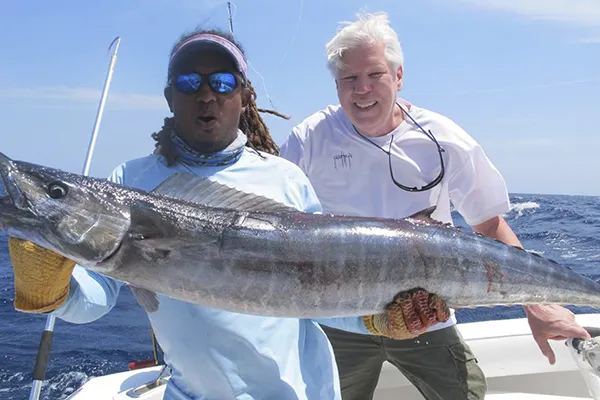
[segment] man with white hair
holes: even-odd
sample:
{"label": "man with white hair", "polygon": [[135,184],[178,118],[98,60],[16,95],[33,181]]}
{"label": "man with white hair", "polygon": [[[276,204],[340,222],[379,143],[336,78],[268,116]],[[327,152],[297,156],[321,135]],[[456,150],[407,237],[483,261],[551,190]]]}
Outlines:
{"label": "man with white hair", "polygon": [[[452,224],[450,201],[474,231],[516,246],[522,245],[501,215],[509,210],[509,198],[504,179],[476,141],[450,119],[396,97],[403,84],[403,54],[396,32],[390,27],[386,13],[362,16],[339,31],[326,46],[329,69],[334,76],[340,104],[316,112],[295,127],[281,149],[281,155],[300,166],[311,182],[326,213],[392,218],[403,218],[435,205],[432,218]],[[372,399],[384,360],[393,363],[427,399],[483,399],[486,391],[485,378],[473,354],[456,329],[456,320],[453,314],[446,322],[425,322],[404,326],[405,336],[384,337],[371,315],[363,318],[372,335],[364,335],[323,327],[333,346],[340,374],[343,400]],[[534,338],[551,365],[556,361],[548,340],[575,337],[589,338],[588,333],[574,322],[574,314],[560,306],[530,306],[525,309]]]}

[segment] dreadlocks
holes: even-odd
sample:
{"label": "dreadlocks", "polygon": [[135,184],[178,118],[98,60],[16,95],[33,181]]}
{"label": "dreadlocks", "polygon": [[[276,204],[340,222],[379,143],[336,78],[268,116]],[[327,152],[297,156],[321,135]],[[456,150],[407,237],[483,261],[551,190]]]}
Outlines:
{"label": "dreadlocks", "polygon": [[258,108],[255,101],[256,93],[248,80],[248,88],[251,92],[251,99],[245,109],[240,118],[239,129],[247,135],[248,139],[248,145],[254,149],[276,155],[279,155],[279,148],[273,140],[266,124],[262,118],[260,112],[271,114],[284,119],[290,118],[273,110],[269,110]]}
{"label": "dreadlocks", "polygon": [[[250,99],[244,111],[240,117],[238,128],[245,133],[248,139],[246,146],[254,149],[260,151],[275,155],[279,155],[279,148],[273,140],[266,124],[262,118],[260,112],[271,114],[284,119],[289,119],[289,117],[272,110],[258,108],[256,101],[256,93],[249,80],[247,81],[245,89],[250,91]],[[174,117],[166,117],[160,131],[156,132],[151,135],[155,142],[155,149],[154,153],[163,155],[166,159],[167,165],[171,165],[175,163],[178,156],[173,147],[170,137],[170,131],[175,128]],[[188,38],[199,33],[211,33],[225,38],[235,44],[243,54],[243,50],[231,35],[220,31],[200,29],[183,36],[174,47]]]}

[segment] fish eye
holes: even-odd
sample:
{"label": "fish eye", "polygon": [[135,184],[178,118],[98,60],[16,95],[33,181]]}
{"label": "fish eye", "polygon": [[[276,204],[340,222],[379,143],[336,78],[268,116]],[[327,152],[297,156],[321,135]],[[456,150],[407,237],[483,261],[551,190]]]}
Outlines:
{"label": "fish eye", "polygon": [[58,199],[62,198],[66,196],[68,192],[68,189],[66,185],[61,182],[51,182],[48,186],[48,193],[50,197],[54,199]]}

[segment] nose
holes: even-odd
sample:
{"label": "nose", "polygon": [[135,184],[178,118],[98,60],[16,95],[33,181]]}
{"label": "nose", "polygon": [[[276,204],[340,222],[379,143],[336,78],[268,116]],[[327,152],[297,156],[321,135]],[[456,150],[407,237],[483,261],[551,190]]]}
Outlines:
{"label": "nose", "polygon": [[372,87],[370,82],[368,78],[361,77],[357,77],[355,81],[354,88],[354,92],[357,94],[365,94],[371,91]]}
{"label": "nose", "polygon": [[212,91],[207,82],[203,82],[200,87],[197,93],[196,94],[196,98],[195,98],[197,102],[201,103],[205,102],[206,103],[213,101],[214,101],[216,96],[214,92]]}

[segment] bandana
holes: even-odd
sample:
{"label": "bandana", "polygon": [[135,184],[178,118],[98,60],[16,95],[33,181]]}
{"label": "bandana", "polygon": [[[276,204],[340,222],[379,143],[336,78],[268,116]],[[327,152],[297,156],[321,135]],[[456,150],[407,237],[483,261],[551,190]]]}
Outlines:
{"label": "bandana", "polygon": [[241,156],[247,141],[247,137],[242,131],[238,129],[236,138],[228,147],[221,151],[214,153],[202,153],[192,148],[187,144],[171,129],[170,138],[182,162],[192,165],[207,166],[219,166],[230,165],[236,162]]}

